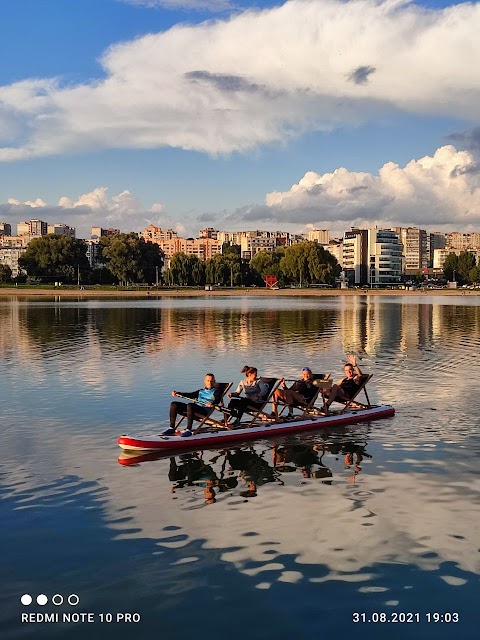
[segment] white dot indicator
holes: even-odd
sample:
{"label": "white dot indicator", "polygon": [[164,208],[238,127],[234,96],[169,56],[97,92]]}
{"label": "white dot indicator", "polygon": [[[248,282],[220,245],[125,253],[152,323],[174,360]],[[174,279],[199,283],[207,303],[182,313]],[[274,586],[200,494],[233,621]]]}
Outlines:
{"label": "white dot indicator", "polygon": [[30,605],[32,602],[32,596],[28,594],[25,594],[21,596],[21,603],[26,606]]}
{"label": "white dot indicator", "polygon": [[36,600],[38,605],[42,606],[46,605],[48,601],[48,597],[46,595],[42,594],[38,595]]}
{"label": "white dot indicator", "polygon": [[80,599],[78,595],[76,594],[72,594],[68,596],[68,603],[73,606],[75,606],[79,603]]}
{"label": "white dot indicator", "polygon": [[57,606],[60,606],[63,602],[64,600],[62,595],[60,594],[55,594],[52,598],[52,603]]}

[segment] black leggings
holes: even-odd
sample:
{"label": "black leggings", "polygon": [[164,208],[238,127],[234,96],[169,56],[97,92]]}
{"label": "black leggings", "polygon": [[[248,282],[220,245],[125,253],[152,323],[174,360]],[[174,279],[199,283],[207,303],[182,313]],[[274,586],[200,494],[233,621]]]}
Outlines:
{"label": "black leggings", "polygon": [[177,415],[187,416],[187,428],[191,430],[194,420],[201,420],[206,416],[210,414],[213,410],[193,403],[175,402],[177,401],[171,403],[170,408],[170,427],[174,428],[176,423]]}
{"label": "black leggings", "polygon": [[234,398],[229,402],[228,409],[231,410],[233,416],[240,420],[245,412],[250,410],[257,411],[263,407],[264,403],[262,402],[255,402],[247,398],[241,397],[243,398]]}

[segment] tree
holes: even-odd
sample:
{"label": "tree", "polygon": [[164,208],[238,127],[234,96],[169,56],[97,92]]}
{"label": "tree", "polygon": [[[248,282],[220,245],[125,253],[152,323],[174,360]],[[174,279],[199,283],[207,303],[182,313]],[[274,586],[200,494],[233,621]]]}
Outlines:
{"label": "tree", "polygon": [[251,269],[258,273],[263,280],[268,275],[273,275],[277,277],[277,280],[282,280],[284,276],[283,272],[280,266],[280,263],[285,254],[285,250],[283,248],[279,248],[273,251],[263,250],[256,253],[254,257],[251,259],[250,264]]}
{"label": "tree", "polygon": [[469,276],[470,272],[476,265],[476,261],[475,256],[471,253],[467,251],[462,251],[458,258],[458,264],[457,268],[460,275],[460,278],[463,284],[470,282],[470,278]]}
{"label": "tree", "polygon": [[446,258],[443,267],[445,278],[449,281],[454,281],[454,271],[456,276],[458,273],[458,256],[454,253],[450,253]]}
{"label": "tree", "polygon": [[335,284],[335,278],[339,276],[341,270],[335,257],[327,251],[320,244],[313,242],[307,241],[293,245],[285,250],[285,255],[280,262],[280,266],[286,275],[296,278],[302,286],[314,283]]}
{"label": "tree", "polygon": [[4,284],[10,281],[12,277],[12,272],[11,268],[7,265],[0,263],[0,284]]}
{"label": "tree", "polygon": [[175,285],[200,286],[205,284],[205,264],[195,256],[189,256],[182,252],[178,252],[173,254],[170,260],[170,266],[165,275],[168,284]]}
{"label": "tree", "polygon": [[470,270],[469,275],[469,282],[475,284],[480,283],[480,266],[475,266]]}
{"label": "tree", "polygon": [[23,255],[19,259],[19,266],[27,271],[28,276],[47,278],[51,280],[56,278],[71,282],[76,282],[78,271],[88,271],[90,267],[86,254],[86,245],[83,240],[76,239],[69,236],[51,234],[32,239]]}
{"label": "tree", "polygon": [[476,260],[474,255],[467,251],[462,251],[459,256],[451,252],[446,259],[443,266],[444,273],[447,280],[452,281],[456,280],[461,285],[466,283],[473,282],[470,273],[476,266]]}
{"label": "tree", "polygon": [[241,246],[237,244],[232,244],[229,242],[224,242],[222,245],[222,255],[224,256],[232,254],[240,258],[241,256]]}
{"label": "tree", "polygon": [[205,267],[205,276],[207,284],[216,284],[225,285],[229,283],[230,274],[230,270],[228,265],[221,254],[217,254],[211,258],[206,260]]}
{"label": "tree", "polygon": [[154,281],[156,268],[162,269],[164,256],[157,244],[146,242],[133,232],[128,234],[119,234],[112,236],[102,237],[100,241],[102,249],[101,254],[106,267],[120,282],[144,282],[148,279]]}

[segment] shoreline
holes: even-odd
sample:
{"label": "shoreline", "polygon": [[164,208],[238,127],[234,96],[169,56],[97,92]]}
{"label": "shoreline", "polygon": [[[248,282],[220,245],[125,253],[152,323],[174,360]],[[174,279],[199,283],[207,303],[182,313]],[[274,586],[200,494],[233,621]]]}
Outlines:
{"label": "shoreline", "polygon": [[202,289],[171,289],[163,291],[151,290],[120,291],[110,290],[90,290],[68,289],[60,290],[29,288],[20,289],[13,287],[9,288],[0,288],[0,298],[8,296],[19,297],[31,297],[100,298],[109,297],[142,298],[149,299],[169,297],[242,297],[246,296],[265,297],[295,297],[356,296],[360,295],[375,296],[411,296],[415,297],[436,296],[480,296],[480,290],[461,289],[417,290],[413,291],[403,290],[367,289],[290,289],[270,290],[262,288],[251,288],[219,289],[211,291],[206,291]]}

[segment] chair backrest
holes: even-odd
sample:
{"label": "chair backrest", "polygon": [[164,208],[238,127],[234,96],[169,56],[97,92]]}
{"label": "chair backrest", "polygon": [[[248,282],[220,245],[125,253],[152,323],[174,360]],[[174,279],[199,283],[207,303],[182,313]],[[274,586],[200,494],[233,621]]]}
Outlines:
{"label": "chair backrest", "polygon": [[366,388],[365,388],[367,384],[373,376],[373,374],[362,374],[360,377],[359,385],[353,396],[347,401],[336,398],[336,402],[337,401],[342,403],[346,405],[342,411],[343,413],[355,400],[361,391],[364,390],[364,391],[368,404],[370,404],[370,402]]}
{"label": "chair backrest", "polygon": [[361,390],[369,381],[373,376],[373,374],[362,374],[360,377],[358,390],[355,395],[359,395],[358,394]]}
{"label": "chair backrest", "polygon": [[330,373],[312,373],[312,379],[315,380],[315,379],[326,380],[330,379],[331,375]]}
{"label": "chair backrest", "polygon": [[218,382],[216,383],[217,387],[221,390],[221,396],[220,403],[222,403],[224,397],[227,392],[231,387],[233,383],[234,382]]}
{"label": "chair backrest", "polygon": [[269,398],[274,387],[278,380],[277,378],[261,377],[260,376],[260,380],[268,385],[268,392],[265,396],[265,400]]}

